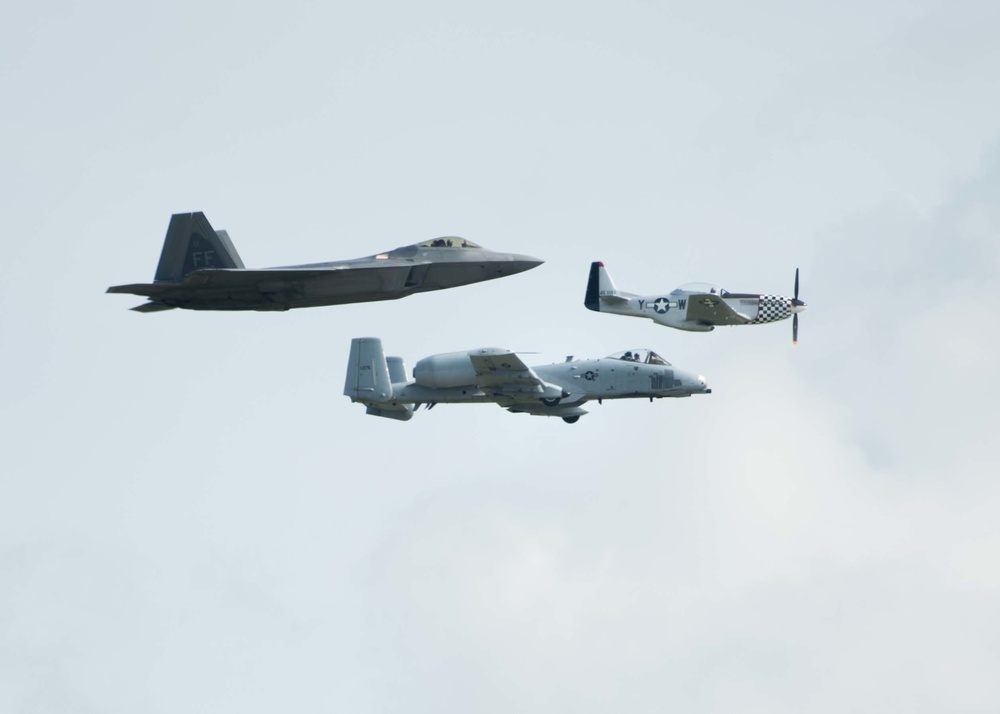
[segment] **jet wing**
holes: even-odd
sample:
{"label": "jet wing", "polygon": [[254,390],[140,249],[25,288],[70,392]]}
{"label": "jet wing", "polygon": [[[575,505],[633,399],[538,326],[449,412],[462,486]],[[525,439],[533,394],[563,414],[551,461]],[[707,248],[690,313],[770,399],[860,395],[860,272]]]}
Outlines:
{"label": "jet wing", "polygon": [[686,319],[708,325],[736,325],[745,324],[751,321],[750,317],[736,311],[718,296],[707,293],[689,295],[687,308]]}
{"label": "jet wing", "polygon": [[507,408],[517,405],[528,405],[534,408],[540,408],[539,400],[547,405],[554,404],[570,394],[558,385],[545,382],[513,352],[495,349],[482,349],[469,354],[475,373],[475,383],[483,392],[493,397],[500,406]]}
{"label": "jet wing", "polygon": [[373,266],[345,266],[255,269],[206,269],[190,272],[181,283],[161,282],[113,286],[106,292],[135,294],[162,301],[188,301],[211,300],[216,297],[252,304],[267,295],[282,295],[301,296],[309,287],[321,293],[331,305],[333,296],[342,295],[349,299],[359,295],[369,299],[401,297],[411,286],[409,281],[414,274],[415,266],[389,264]]}
{"label": "jet wing", "polygon": [[473,352],[470,357],[475,373],[476,385],[488,393],[496,394],[508,391],[519,391],[526,387],[542,387],[545,383],[513,352],[486,349]]}
{"label": "jet wing", "polygon": [[320,268],[287,268],[224,270],[203,270],[195,271],[186,276],[182,284],[183,287],[210,288],[226,288],[253,287],[265,292],[272,292],[269,287],[304,283],[322,279],[354,289],[366,286],[379,287],[387,275],[408,271],[410,266],[387,266],[351,266]]}

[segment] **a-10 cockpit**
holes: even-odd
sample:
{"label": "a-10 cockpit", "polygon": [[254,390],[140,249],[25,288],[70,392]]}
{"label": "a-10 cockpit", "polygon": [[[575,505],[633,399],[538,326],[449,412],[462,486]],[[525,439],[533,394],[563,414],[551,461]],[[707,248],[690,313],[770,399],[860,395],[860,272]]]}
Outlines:
{"label": "a-10 cockpit", "polygon": [[653,351],[648,349],[635,349],[616,353],[608,356],[608,359],[614,359],[626,361],[654,365],[667,366],[671,366],[669,362]]}

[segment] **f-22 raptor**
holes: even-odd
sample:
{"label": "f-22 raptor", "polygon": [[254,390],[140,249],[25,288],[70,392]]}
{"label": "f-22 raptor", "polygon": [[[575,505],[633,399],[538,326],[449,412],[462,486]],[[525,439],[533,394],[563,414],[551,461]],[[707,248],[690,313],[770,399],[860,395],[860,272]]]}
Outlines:
{"label": "f-22 raptor", "polygon": [[109,287],[107,292],[146,296],[149,301],[131,309],[140,312],[155,312],[169,309],[282,311],[297,308],[396,299],[422,292],[450,288],[516,274],[540,265],[543,261],[531,256],[490,251],[470,241],[456,237],[443,237],[357,259],[262,269],[246,269],[226,231],[214,230],[202,212],[172,215],[153,282]]}

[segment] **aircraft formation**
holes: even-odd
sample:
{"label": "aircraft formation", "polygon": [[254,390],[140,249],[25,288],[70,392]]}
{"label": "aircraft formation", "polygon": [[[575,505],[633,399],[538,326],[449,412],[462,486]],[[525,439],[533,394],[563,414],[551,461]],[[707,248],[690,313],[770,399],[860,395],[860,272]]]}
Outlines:
{"label": "aircraft formation", "polygon": [[[421,292],[451,288],[517,274],[535,268],[544,261],[524,255],[491,251],[460,237],[442,237],[357,259],[262,269],[246,269],[226,230],[214,230],[202,212],[172,215],[153,282],[111,286],[106,292],[142,295],[148,301],[131,309],[142,313],[175,309],[283,311],[298,308],[397,299]],[[627,398],[675,398],[712,393],[704,377],[678,369],[654,351],[642,348],[616,353],[604,358],[577,360],[567,356],[566,362],[528,367],[515,352],[500,348],[484,348],[428,356],[418,361],[409,375],[402,357],[386,356],[380,338],[362,337],[351,341],[344,395],[366,406],[366,414],[405,421],[422,405],[429,409],[441,403],[495,403],[511,412],[563,418],[566,423],[577,423],[587,402]],[[602,262],[593,262],[583,304],[592,311],[652,319],[655,323],[686,331],[709,332],[718,326],[755,325],[793,318],[793,344],[798,339],[798,316],[807,305],[799,299],[799,272],[796,268],[793,297],[753,293],[734,293],[706,283],[688,284],[661,295],[638,295],[617,290]]]}

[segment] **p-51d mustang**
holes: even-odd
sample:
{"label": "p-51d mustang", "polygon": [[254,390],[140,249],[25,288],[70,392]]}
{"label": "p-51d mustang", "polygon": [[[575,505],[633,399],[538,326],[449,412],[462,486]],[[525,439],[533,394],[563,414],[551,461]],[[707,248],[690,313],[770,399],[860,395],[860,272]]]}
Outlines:
{"label": "p-51d mustang", "polygon": [[665,295],[642,296],[617,290],[602,262],[593,262],[591,267],[584,305],[591,310],[652,319],[656,323],[687,331],[708,332],[721,325],[747,325],[769,323],[793,317],[793,343],[797,343],[798,327],[798,313],[805,309],[806,304],[799,299],[799,269],[795,272],[794,297],[751,293],[731,293],[719,287],[705,283],[695,283],[684,285]]}
{"label": "p-51d mustang", "polygon": [[444,237],[358,259],[263,269],[246,269],[226,231],[215,231],[201,212],[172,215],[153,283],[122,285],[108,288],[108,293],[128,293],[147,297],[150,301],[131,309],[141,312],[153,312],[172,309],[282,311],[295,308],[395,299],[421,292],[449,288],[512,275],[538,266],[543,262],[530,256],[490,251],[462,238]]}
{"label": "p-51d mustang", "polygon": [[656,353],[645,349],[628,351],[600,359],[574,361],[570,356],[565,362],[529,368],[515,353],[500,348],[487,348],[433,355],[416,362],[411,380],[401,357],[386,357],[379,338],[356,338],[352,340],[344,392],[354,402],[362,402],[367,408],[366,414],[408,421],[416,408],[423,404],[430,408],[439,403],[496,403],[511,412],[560,417],[567,423],[574,423],[587,412],[581,405],[592,400],[644,397],[648,398],[681,397],[712,392],[703,378],[676,369]]}

